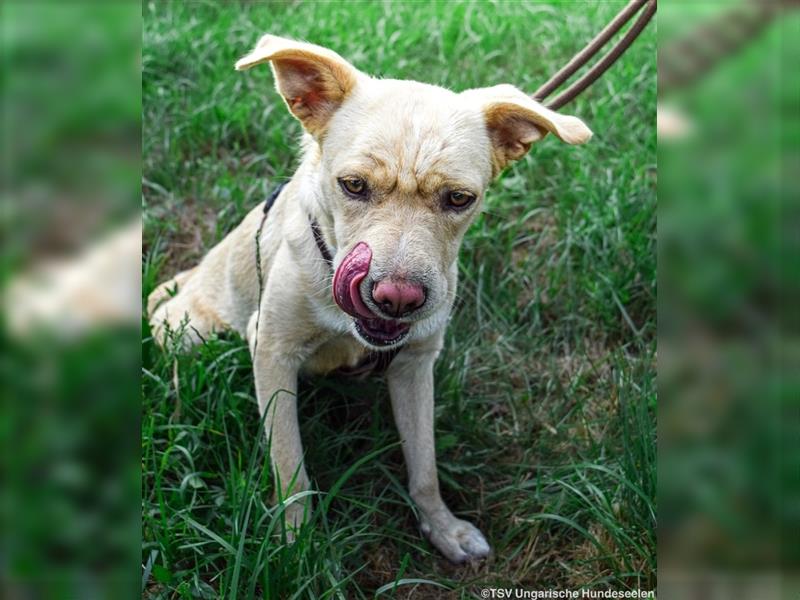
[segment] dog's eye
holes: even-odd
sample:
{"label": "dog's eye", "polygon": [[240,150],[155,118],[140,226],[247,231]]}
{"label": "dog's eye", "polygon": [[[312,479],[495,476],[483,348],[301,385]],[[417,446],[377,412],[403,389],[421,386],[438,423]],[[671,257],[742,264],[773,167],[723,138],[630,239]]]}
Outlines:
{"label": "dog's eye", "polygon": [[449,191],[446,197],[447,207],[455,209],[463,209],[467,207],[475,200],[475,196],[469,192],[459,191]]}
{"label": "dog's eye", "polygon": [[346,177],[338,179],[339,184],[348,195],[359,198],[363,198],[367,195],[368,189],[366,182],[362,179],[357,177]]}

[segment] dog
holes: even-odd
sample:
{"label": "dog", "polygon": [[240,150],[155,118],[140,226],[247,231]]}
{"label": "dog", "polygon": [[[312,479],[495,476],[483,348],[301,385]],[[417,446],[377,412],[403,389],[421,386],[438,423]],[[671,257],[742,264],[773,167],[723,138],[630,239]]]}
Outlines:
{"label": "dog", "polygon": [[[593,134],[580,119],[550,110],[508,84],[459,92],[410,80],[377,79],[362,73],[335,52],[312,44],[266,34],[234,67],[239,71],[269,62],[280,95],[304,129],[302,163],[266,213],[259,205],[196,266],[159,285],[147,300],[153,335],[161,345],[182,331],[181,342],[187,349],[215,331],[234,329],[246,338],[252,355],[257,398],[270,442],[270,457],[279,499],[309,488],[310,482],[304,464],[297,410],[297,381],[299,373],[328,373],[384,363],[392,409],[407,466],[409,492],[419,511],[421,531],[446,558],[455,563],[485,558],[491,548],[476,526],[453,515],[440,496],[434,445],[434,363],[441,349],[457,286],[457,256],[464,233],[479,212],[489,183],[510,163],[523,157],[534,143],[551,133],[568,144],[586,143]],[[300,500],[289,504],[284,515],[289,532],[302,525],[306,508]]]}

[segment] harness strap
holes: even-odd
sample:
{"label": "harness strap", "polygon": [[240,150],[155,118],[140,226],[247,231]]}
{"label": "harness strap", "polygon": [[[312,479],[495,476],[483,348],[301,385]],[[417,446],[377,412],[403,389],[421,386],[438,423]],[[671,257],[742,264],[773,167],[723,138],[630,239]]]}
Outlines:
{"label": "harness strap", "polygon": [[264,286],[263,273],[261,263],[261,253],[260,240],[268,214],[287,182],[283,182],[274,189],[266,199],[263,209],[263,214],[255,236],[255,263],[258,286],[258,299],[255,330],[252,352],[253,357],[255,357],[258,343],[258,334],[260,323],[260,317]]}
{"label": "harness strap", "polygon": [[333,259],[323,238],[320,226],[315,219],[311,219],[310,224],[315,242],[322,256],[332,269]]}
{"label": "harness strap", "polygon": [[[264,206],[263,211],[265,215],[267,214],[274,204],[277,198],[281,192],[287,184],[287,182],[283,182],[276,187],[270,194],[266,200]],[[262,228],[263,226],[263,220],[262,222]]]}

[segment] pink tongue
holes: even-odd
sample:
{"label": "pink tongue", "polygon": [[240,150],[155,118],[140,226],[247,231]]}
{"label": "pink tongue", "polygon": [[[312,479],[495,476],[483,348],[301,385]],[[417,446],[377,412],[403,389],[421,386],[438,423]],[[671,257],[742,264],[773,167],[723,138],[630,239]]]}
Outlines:
{"label": "pink tongue", "polygon": [[342,261],[335,273],[333,283],[333,292],[334,300],[341,309],[352,316],[366,318],[375,318],[374,314],[370,312],[363,302],[359,292],[359,286],[369,271],[372,255],[370,247],[364,242],[359,242]]}

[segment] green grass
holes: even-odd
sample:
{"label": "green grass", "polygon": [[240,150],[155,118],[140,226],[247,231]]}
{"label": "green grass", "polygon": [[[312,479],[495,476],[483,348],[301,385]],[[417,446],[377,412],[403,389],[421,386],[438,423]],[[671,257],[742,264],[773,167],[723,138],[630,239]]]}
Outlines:
{"label": "green grass", "polygon": [[[581,116],[597,134],[589,145],[571,148],[550,137],[491,186],[485,210],[467,234],[459,261],[462,286],[445,347],[436,367],[437,447],[443,496],[456,514],[479,524],[494,548],[494,557],[478,566],[451,567],[420,535],[405,487],[405,470],[383,382],[316,379],[301,382],[301,425],[308,469],[316,488],[312,523],[291,546],[277,534],[279,510],[269,505],[272,488],[247,348],[235,335],[211,340],[188,357],[155,348],[144,325],[142,461],[143,591],[151,598],[279,598],[474,597],[483,587],[653,589],[656,583],[655,190],[655,30],[652,26],[614,69],[565,111]],[[143,294],[177,270],[193,264],[297,165],[299,127],[277,97],[268,68],[237,74],[231,66],[265,31],[301,38],[332,47],[367,73],[417,79],[458,89],[509,82],[531,92],[610,19],[620,4],[427,3],[156,4],[145,7],[143,58],[143,202],[145,215]]]}

